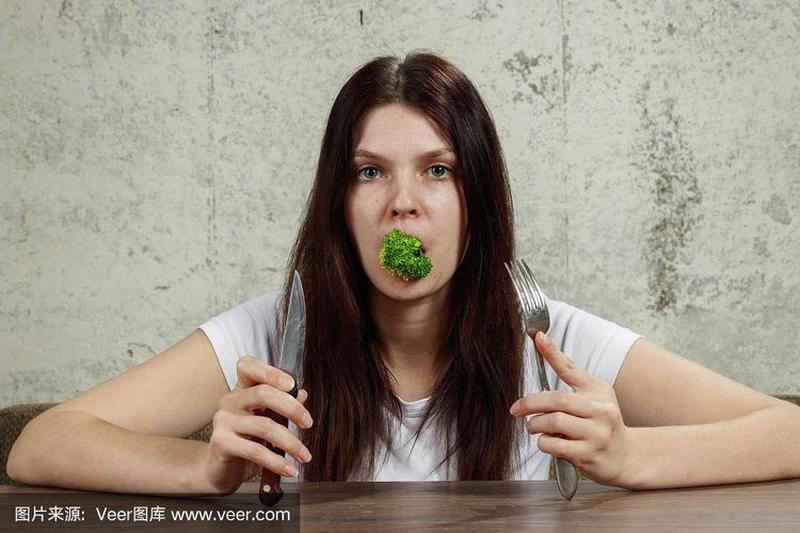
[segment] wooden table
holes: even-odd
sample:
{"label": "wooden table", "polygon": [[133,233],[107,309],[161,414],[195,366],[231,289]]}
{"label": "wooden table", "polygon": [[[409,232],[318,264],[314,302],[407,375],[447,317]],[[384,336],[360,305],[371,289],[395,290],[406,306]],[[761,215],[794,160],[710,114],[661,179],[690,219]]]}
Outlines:
{"label": "wooden table", "polygon": [[[771,531],[800,531],[800,479],[765,483],[639,492],[619,489],[582,481],[575,498],[570,503],[561,499],[553,482],[439,482],[417,483],[284,483],[286,494],[300,495],[301,531],[361,530],[387,532],[391,531],[448,530],[504,531],[524,529],[573,531],[624,530],[646,531],[677,530],[727,531],[732,530]],[[218,507],[220,501],[244,501],[254,503],[257,486],[249,482],[232,496],[202,500],[207,506]],[[2,486],[0,492],[4,499],[44,489]],[[164,524],[164,529],[198,531],[197,527]],[[69,492],[48,488],[47,494],[63,495]],[[162,497],[155,499],[174,506],[175,499]],[[273,527],[255,528],[250,524],[246,530],[278,530]]]}

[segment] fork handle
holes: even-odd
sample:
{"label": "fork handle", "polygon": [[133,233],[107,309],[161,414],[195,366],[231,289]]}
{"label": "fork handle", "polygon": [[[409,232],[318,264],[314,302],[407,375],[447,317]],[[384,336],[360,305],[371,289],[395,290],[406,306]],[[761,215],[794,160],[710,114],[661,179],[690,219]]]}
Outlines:
{"label": "fork handle", "polygon": [[546,373],[543,359],[541,355],[536,348],[534,343],[533,350],[535,354],[535,358],[537,365],[540,384],[542,391],[550,391],[551,389],[549,385]]}
{"label": "fork handle", "polygon": [[570,501],[574,496],[577,490],[578,484],[578,477],[576,467],[566,459],[555,457],[555,466],[556,478],[559,491],[563,498]]}
{"label": "fork handle", "polygon": [[[556,479],[559,491],[563,498],[570,500],[573,498],[577,490],[578,482],[577,468],[567,460],[562,458],[554,457],[555,465]],[[543,358],[536,348],[535,343],[533,348],[537,365],[541,389],[546,392],[551,390],[546,376]],[[557,437],[564,437],[566,436],[558,434]]]}

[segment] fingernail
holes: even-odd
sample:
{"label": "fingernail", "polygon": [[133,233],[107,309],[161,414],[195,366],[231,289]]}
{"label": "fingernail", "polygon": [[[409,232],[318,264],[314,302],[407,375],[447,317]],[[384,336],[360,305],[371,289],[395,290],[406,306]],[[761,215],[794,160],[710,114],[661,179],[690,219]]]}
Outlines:
{"label": "fingernail", "polygon": [[299,454],[302,460],[306,463],[310,461],[312,456],[311,456],[310,452],[307,448],[307,447],[303,446]]}
{"label": "fingernail", "polygon": [[553,345],[548,336],[543,332],[541,332],[541,338],[543,342],[546,346],[550,347]]}
{"label": "fingernail", "polygon": [[285,375],[281,377],[280,384],[282,388],[286,391],[291,391],[294,386],[294,380],[290,377]]}
{"label": "fingernail", "polygon": [[513,404],[510,410],[510,414],[514,416],[515,416],[519,413],[520,409],[519,405],[516,403],[514,404]]}
{"label": "fingernail", "polygon": [[311,417],[308,413],[305,413],[302,418],[301,421],[304,428],[310,428],[313,423],[313,421]]}
{"label": "fingernail", "polygon": [[288,464],[284,470],[284,475],[289,477],[293,477],[297,475],[297,471],[293,466],[289,465]]}

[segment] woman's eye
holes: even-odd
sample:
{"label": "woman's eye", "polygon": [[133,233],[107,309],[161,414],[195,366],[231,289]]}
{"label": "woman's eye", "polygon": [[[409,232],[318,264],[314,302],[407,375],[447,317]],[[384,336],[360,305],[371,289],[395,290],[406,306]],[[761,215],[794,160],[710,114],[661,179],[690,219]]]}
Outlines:
{"label": "woman's eye", "polygon": [[428,169],[431,175],[436,178],[443,178],[448,176],[452,172],[451,169],[444,165],[438,164],[432,166]]}
{"label": "woman's eye", "polygon": [[373,180],[377,178],[380,174],[379,170],[375,167],[364,167],[359,169],[357,174],[359,178],[367,180]]}

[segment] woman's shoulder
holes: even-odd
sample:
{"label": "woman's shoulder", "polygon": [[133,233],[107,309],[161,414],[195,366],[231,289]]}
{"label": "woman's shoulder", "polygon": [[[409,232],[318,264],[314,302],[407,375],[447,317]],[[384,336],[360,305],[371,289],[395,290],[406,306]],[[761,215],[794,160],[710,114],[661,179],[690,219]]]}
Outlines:
{"label": "woman's shoulder", "polygon": [[247,313],[251,316],[260,320],[268,319],[272,319],[276,316],[278,307],[281,301],[283,291],[275,290],[260,295],[247,300],[229,310],[238,313]]}
{"label": "woman's shoulder", "polygon": [[259,317],[267,317],[275,315],[278,305],[280,304],[283,291],[279,290],[271,290],[255,296],[250,296],[246,299],[242,301],[236,302],[228,306],[222,306],[213,317],[228,315],[237,315],[242,316],[249,315]]}
{"label": "woman's shoulder", "polygon": [[563,301],[545,297],[550,315],[550,330],[547,334],[555,341],[557,337],[561,342],[555,344],[570,344],[586,338],[593,340],[599,338],[606,338],[625,333],[633,333],[624,326]]}
{"label": "woman's shoulder", "polygon": [[236,364],[239,358],[248,355],[256,357],[272,365],[277,351],[277,319],[278,307],[281,303],[282,291],[271,291],[249,299],[212,317],[199,326],[209,340],[220,362],[230,387],[236,383]]}
{"label": "woman's shoulder", "polygon": [[217,314],[208,320],[201,328],[208,324],[214,325],[230,331],[244,330],[242,334],[249,336],[249,331],[253,329],[261,330],[265,333],[272,333],[276,327],[276,318],[281,301],[282,291],[271,291],[251,298]]}
{"label": "woman's shoulder", "polygon": [[[550,315],[550,325],[548,336],[560,350],[575,362],[606,382],[613,383],[627,352],[640,335],[624,326],[563,301],[545,297]],[[526,348],[532,354],[532,342]],[[556,379],[554,372],[550,379]]]}

